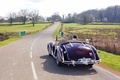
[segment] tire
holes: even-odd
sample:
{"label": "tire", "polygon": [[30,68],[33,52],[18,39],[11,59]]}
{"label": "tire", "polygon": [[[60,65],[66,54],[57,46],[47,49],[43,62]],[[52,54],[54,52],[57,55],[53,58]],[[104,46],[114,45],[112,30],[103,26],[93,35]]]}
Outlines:
{"label": "tire", "polygon": [[48,44],[47,47],[49,56],[53,56],[51,55],[51,51]]}
{"label": "tire", "polygon": [[49,52],[49,56],[53,56],[50,54]]}
{"label": "tire", "polygon": [[51,50],[49,50],[49,56],[53,56],[51,54]]}
{"label": "tire", "polygon": [[62,66],[62,62],[59,61],[58,56],[56,56],[56,63],[58,66]]}

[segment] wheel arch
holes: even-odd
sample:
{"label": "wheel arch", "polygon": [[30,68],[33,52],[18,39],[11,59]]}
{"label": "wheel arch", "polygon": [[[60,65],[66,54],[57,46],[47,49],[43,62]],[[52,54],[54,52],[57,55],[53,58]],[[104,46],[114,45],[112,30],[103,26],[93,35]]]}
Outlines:
{"label": "wheel arch", "polygon": [[64,55],[60,47],[58,45],[56,51],[56,56],[58,56],[58,58],[60,61],[64,61]]}

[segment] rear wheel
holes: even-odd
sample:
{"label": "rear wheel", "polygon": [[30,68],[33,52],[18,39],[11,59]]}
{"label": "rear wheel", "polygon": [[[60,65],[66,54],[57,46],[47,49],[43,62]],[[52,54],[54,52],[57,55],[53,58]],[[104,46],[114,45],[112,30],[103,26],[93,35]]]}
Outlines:
{"label": "rear wheel", "polygon": [[62,66],[62,62],[59,61],[58,56],[57,54],[56,59],[56,63],[58,66]]}
{"label": "rear wheel", "polygon": [[49,56],[51,56],[51,51],[49,45],[47,47]]}
{"label": "rear wheel", "polygon": [[49,52],[49,56],[53,56],[50,54]]}

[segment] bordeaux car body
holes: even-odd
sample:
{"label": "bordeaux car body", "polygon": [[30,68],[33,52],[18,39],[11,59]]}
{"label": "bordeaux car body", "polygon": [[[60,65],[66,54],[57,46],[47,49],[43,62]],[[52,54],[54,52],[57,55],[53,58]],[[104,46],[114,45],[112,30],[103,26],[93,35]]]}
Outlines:
{"label": "bordeaux car body", "polygon": [[54,43],[53,42],[49,42],[47,45],[48,52],[50,56],[53,56],[56,60],[56,62],[58,66],[62,66],[64,64],[76,66],[74,65],[87,65],[92,67],[93,64],[98,63],[101,61],[99,56],[95,47],[89,44],[84,41],[70,40],[66,40],[68,41],[64,41],[58,42],[58,41]]}

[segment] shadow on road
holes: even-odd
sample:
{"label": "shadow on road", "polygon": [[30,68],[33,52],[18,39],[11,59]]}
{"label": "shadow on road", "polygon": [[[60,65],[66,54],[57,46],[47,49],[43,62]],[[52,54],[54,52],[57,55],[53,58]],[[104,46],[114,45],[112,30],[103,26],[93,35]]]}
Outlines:
{"label": "shadow on road", "polygon": [[47,55],[43,55],[45,56],[40,56],[41,59],[45,59],[45,62],[41,63],[43,65],[43,69],[48,72],[56,74],[67,75],[74,75],[72,76],[79,75],[79,76],[82,75],[92,75],[97,74],[97,71],[95,69],[86,67],[87,66],[66,66],[68,65],[60,67],[58,66],[57,65],[54,58]]}

